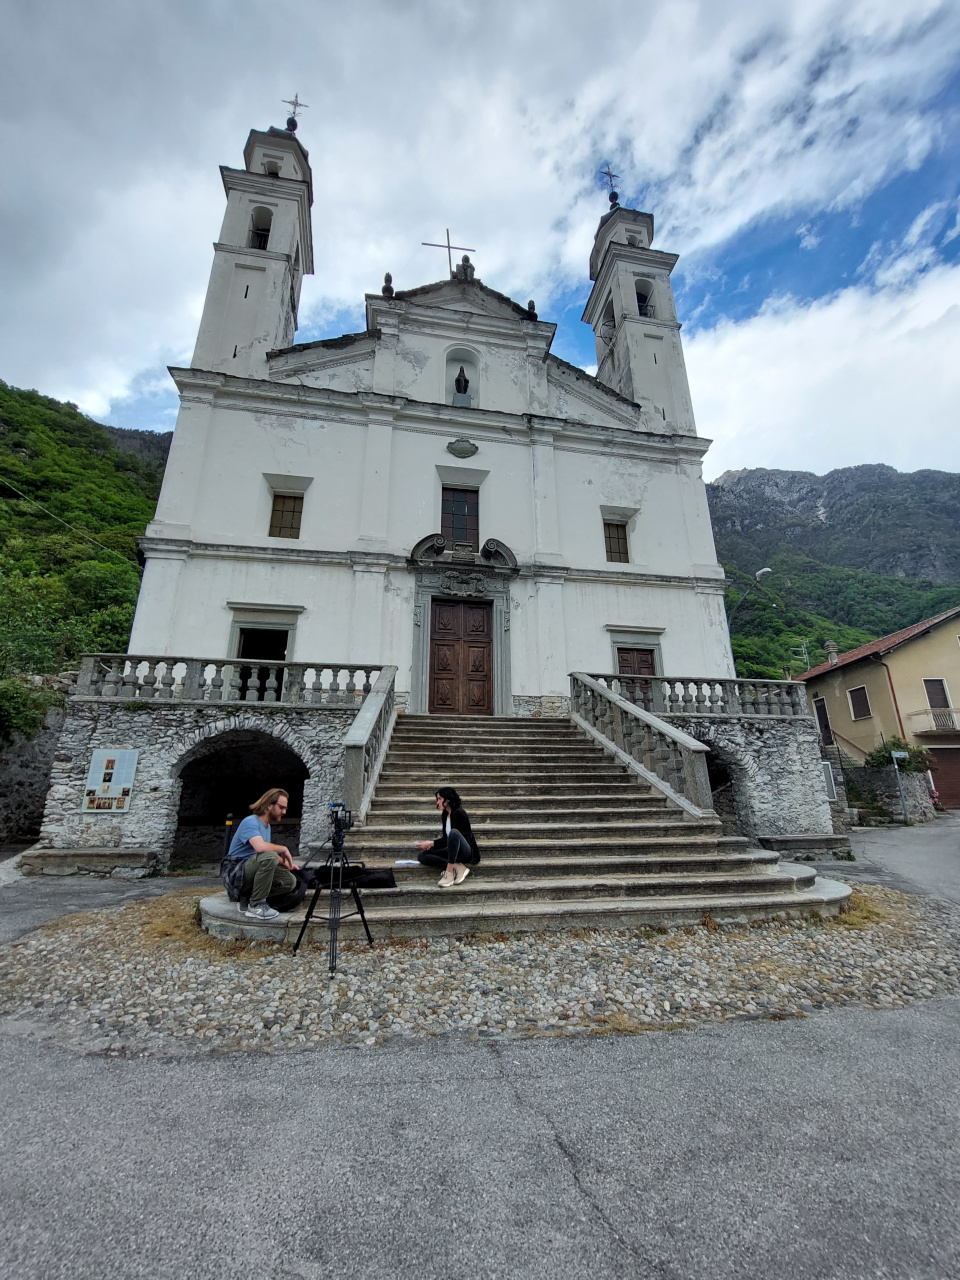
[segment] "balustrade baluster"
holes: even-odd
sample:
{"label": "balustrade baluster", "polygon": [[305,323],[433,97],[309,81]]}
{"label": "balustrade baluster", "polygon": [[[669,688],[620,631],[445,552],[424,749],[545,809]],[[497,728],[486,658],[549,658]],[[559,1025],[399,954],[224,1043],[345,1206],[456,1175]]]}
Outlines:
{"label": "balustrade baluster", "polygon": [[109,670],[105,673],[99,695],[106,698],[116,697],[119,693],[122,680],[121,671],[123,664],[122,659],[112,659]]}
{"label": "balustrade baluster", "polygon": [[691,690],[691,683],[687,681],[683,681],[681,686],[682,690],[683,712],[689,714],[693,712],[695,705],[695,699]]}
{"label": "balustrade baluster", "polygon": [[172,661],[168,661],[163,664],[164,666],[163,674],[160,680],[160,687],[156,692],[157,698],[163,700],[172,700],[175,681],[173,670],[174,665]]}
{"label": "balustrade baluster", "polygon": [[709,713],[711,706],[711,699],[710,695],[711,691],[710,685],[702,681],[696,681],[694,687],[695,691],[696,711],[699,713]]}
{"label": "balustrade baluster", "polygon": [[742,681],[739,688],[740,696],[741,710],[743,715],[751,715],[755,714],[754,692],[754,685]]}
{"label": "balustrade baluster", "polygon": [[219,702],[224,700],[223,687],[224,683],[223,674],[223,664],[216,662],[212,664],[213,669],[213,673],[209,681],[209,695],[208,700],[211,702]]}
{"label": "balustrade baluster", "polygon": [[253,703],[259,701],[260,680],[259,679],[259,667],[251,667],[249,676],[247,680],[247,686],[245,695],[243,700],[249,703]]}
{"label": "balustrade baluster", "polygon": [[275,703],[277,700],[277,689],[278,685],[277,676],[277,668],[272,666],[267,668],[267,678],[265,683],[263,701],[267,703]]}
{"label": "balustrade baluster", "polygon": [[726,686],[724,682],[720,681],[712,681],[709,685],[709,699],[710,705],[709,709],[712,714],[721,714],[725,708],[725,694]]}
{"label": "balustrade baluster", "polygon": [[372,669],[367,669],[363,669],[364,679],[362,687],[362,694],[364,698],[371,692],[372,686],[371,679]]}
{"label": "balustrade baluster", "polygon": [[153,699],[155,696],[155,686],[157,682],[155,671],[157,664],[155,660],[148,660],[146,664],[147,669],[141,680],[141,698],[146,699]]}
{"label": "balustrade baluster", "polygon": [[328,700],[332,703],[337,703],[340,699],[340,687],[338,678],[340,673],[340,668],[331,668],[332,676],[328,689]]}
{"label": "balustrade baluster", "polygon": [[139,697],[138,664],[136,659],[122,664],[123,668],[121,695],[125,700],[134,700]]}
{"label": "balustrade baluster", "polygon": [[345,695],[344,699],[346,703],[351,703],[355,701],[356,686],[355,677],[355,672],[348,668],[347,671],[347,680],[345,688]]}

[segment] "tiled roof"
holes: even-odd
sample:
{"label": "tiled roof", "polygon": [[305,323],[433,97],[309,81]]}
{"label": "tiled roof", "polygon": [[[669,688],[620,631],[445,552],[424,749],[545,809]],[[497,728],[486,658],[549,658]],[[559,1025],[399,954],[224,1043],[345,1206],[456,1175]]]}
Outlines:
{"label": "tiled roof", "polygon": [[840,667],[848,665],[874,655],[881,655],[918,636],[935,626],[953,617],[960,616],[960,606],[956,606],[951,609],[933,617],[839,655],[836,667],[827,662],[821,664],[794,678],[800,681],[805,681]]}

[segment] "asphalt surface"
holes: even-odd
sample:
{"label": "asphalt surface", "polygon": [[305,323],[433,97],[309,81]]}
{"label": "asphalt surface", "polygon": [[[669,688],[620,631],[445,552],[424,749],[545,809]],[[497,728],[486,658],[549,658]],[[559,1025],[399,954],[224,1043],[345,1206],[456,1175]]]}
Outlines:
{"label": "asphalt surface", "polygon": [[[0,1040],[0,1272],[13,1280],[326,1277],[430,1280],[613,1277],[882,1277],[937,1280],[960,1275],[960,999],[949,998],[890,1012],[844,1008],[792,1021],[742,1021],[685,1032],[580,1039],[467,1042],[457,1037],[378,1048],[328,1046],[300,1054],[127,1060],[80,1056],[3,1025]],[[953,818],[929,827],[858,834],[858,861],[835,871],[942,896],[955,884],[959,822]],[[0,920],[78,907],[69,885],[27,881],[0,887]],[[83,906],[176,886],[86,882]]]}

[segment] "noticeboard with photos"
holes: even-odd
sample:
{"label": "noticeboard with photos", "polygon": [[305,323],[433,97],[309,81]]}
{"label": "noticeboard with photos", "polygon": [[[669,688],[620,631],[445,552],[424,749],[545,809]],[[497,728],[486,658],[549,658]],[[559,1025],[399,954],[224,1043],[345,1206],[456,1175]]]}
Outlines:
{"label": "noticeboard with photos", "polygon": [[93,753],[87,778],[82,809],[86,813],[124,813],[129,809],[139,752],[134,749],[118,749],[114,750],[98,750]]}

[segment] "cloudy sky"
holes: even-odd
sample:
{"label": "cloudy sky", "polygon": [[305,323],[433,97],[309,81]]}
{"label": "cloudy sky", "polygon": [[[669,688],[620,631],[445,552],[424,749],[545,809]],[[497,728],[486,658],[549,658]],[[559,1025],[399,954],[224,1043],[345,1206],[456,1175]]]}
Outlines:
{"label": "cloudy sky", "polygon": [[239,166],[247,129],[282,123],[293,92],[308,104],[299,130],[314,167],[316,275],[305,283],[298,341],[362,328],[362,298],[390,270],[401,289],[442,277],[446,259],[419,242],[444,236],[475,249],[478,276],[559,324],[555,352],[588,368],[594,360],[592,333],[580,322],[592,235],[606,204],[598,169],[612,164],[623,202],[655,213],[657,246],[682,255],[674,275],[699,431],[715,441],[706,461],[709,478],[730,467],[773,466],[817,471],[864,462],[960,470],[960,5],[936,0],[389,0],[350,5],[322,0],[89,0],[6,0],[0,59],[0,125],[5,172],[0,189],[0,379],[78,403],[102,422],[164,430],[173,425],[177,404],[164,366],[189,360],[224,204],[217,165]]}

